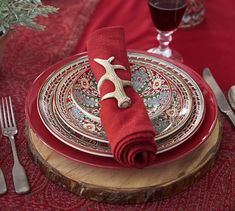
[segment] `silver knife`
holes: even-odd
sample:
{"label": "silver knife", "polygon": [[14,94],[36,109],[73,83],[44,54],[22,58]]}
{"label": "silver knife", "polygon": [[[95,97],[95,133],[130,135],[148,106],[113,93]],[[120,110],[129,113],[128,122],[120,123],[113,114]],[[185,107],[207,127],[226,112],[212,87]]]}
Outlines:
{"label": "silver knife", "polygon": [[205,68],[203,71],[203,77],[204,79],[208,84],[211,88],[213,92],[215,95],[218,106],[221,112],[225,113],[228,116],[232,123],[235,128],[235,115],[232,110],[226,98],[221,89],[215,80],[212,74],[211,73],[209,68]]}

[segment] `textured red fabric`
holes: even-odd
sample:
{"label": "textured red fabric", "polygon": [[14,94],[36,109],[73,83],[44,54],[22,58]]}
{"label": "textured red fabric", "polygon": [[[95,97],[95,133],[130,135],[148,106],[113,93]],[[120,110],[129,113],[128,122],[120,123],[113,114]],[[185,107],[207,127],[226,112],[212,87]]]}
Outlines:
{"label": "textured red fabric", "polygon": [[[127,96],[131,98],[131,105],[127,108],[119,108],[116,98],[101,100],[100,105],[101,109],[100,114],[102,124],[105,130],[115,159],[123,165],[129,167],[142,168],[149,165],[154,162],[156,155],[156,144],[154,140],[155,133],[143,102],[141,98],[135,90],[130,86],[124,87],[124,89]],[[94,60],[95,58],[106,60],[113,56],[114,56],[114,60],[110,63],[113,65],[123,65],[128,70],[123,70],[119,69],[115,70],[118,77],[123,80],[131,81],[131,73],[126,50],[124,31],[122,27],[106,27],[108,28],[103,28],[96,31],[89,36],[87,45],[89,61],[93,74],[94,73],[97,83],[106,72],[105,68]],[[101,98],[106,94],[114,91],[114,84],[110,81],[105,81],[101,87]]]}
{"label": "textured red fabric", "polygon": [[[0,96],[12,95],[19,133],[16,138],[16,143],[20,160],[27,172],[32,192],[26,195],[17,195],[14,190],[11,170],[13,163],[12,154],[9,142],[0,134],[0,166],[7,180],[8,191],[6,195],[0,197],[0,211],[7,211],[36,211],[63,211],[118,211],[122,210],[129,211],[180,210],[184,211],[235,210],[235,131],[229,121],[222,114],[223,130],[223,136],[216,162],[209,172],[199,181],[183,192],[164,200],[144,204],[122,205],[114,205],[87,200],[70,193],[47,179],[33,162],[28,153],[26,137],[24,132],[25,128],[25,119],[24,108],[25,96],[33,81],[45,68],[67,56],[72,52],[80,52],[85,50],[88,36],[92,31],[105,26],[121,25],[125,27],[126,43],[128,48],[144,50],[156,45],[156,34],[149,18],[148,9],[145,1],[129,0],[101,0],[90,20],[84,32],[81,36],[86,22],[94,8],[95,0],[43,0],[44,3],[53,4],[60,8],[59,14],[53,15],[48,19],[40,20],[48,26],[44,32],[28,30],[24,28],[17,29],[9,38],[3,60],[3,67],[0,71]],[[185,63],[199,73],[204,66],[210,66],[218,82],[226,93],[228,87],[235,83],[234,58],[235,27],[234,23],[235,17],[235,4],[234,0],[223,1],[219,0],[208,1],[206,3],[206,19],[202,24],[194,28],[186,30],[179,30],[174,34],[172,46],[183,55]]]}
{"label": "textured red fabric", "polygon": [[[221,0],[207,0],[205,3],[206,9],[205,20],[199,25],[193,28],[185,29],[178,29],[173,35],[173,39],[170,46],[182,54],[185,64],[191,67],[197,72],[201,74],[203,68],[206,66],[210,67],[212,71],[219,83],[226,92],[230,86],[235,83],[235,76],[233,75],[234,51],[233,43],[235,42],[235,26],[234,24],[235,10],[230,8],[235,8],[235,1],[231,0],[227,0],[223,6],[219,6],[224,2]],[[102,0],[98,6],[90,21],[82,38],[81,42],[79,42],[74,52],[81,52],[86,50],[86,45],[89,34],[101,27],[120,25],[124,27],[126,39],[127,49],[147,50],[158,45],[156,38],[157,34],[152,22],[147,4],[147,0],[143,0],[139,1],[135,0],[127,0],[129,1],[117,0],[113,1],[107,0]]]}

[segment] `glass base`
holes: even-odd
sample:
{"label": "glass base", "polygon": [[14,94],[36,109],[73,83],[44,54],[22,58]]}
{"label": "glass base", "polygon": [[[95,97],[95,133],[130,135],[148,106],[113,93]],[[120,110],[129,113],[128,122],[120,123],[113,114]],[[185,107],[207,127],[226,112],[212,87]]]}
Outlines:
{"label": "glass base", "polygon": [[152,48],[148,50],[147,51],[147,52],[160,55],[165,57],[168,58],[172,59],[179,62],[183,63],[183,58],[181,54],[176,51],[172,50],[169,49],[169,52],[164,52],[164,53],[159,50],[159,48]]}

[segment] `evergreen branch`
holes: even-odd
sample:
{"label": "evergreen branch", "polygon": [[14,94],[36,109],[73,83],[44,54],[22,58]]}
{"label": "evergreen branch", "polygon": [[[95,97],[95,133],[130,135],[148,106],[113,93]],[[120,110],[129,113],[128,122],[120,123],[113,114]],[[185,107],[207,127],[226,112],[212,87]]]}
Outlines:
{"label": "evergreen branch", "polygon": [[34,23],[34,18],[41,16],[48,17],[48,14],[57,12],[58,10],[59,9],[52,6],[42,4],[41,0],[0,0],[0,31],[4,32],[5,33],[11,29],[16,25],[21,25],[32,28],[40,30],[43,30],[45,27],[35,22]]}

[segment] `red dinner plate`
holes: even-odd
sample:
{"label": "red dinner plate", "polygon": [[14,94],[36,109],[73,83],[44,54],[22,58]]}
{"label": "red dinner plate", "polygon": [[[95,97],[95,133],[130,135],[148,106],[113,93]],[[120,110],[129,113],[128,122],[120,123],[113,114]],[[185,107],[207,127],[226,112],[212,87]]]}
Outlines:
{"label": "red dinner plate", "polygon": [[[75,149],[65,144],[59,140],[51,133],[50,133],[41,120],[37,108],[37,96],[41,86],[50,74],[70,62],[74,60],[80,56],[80,54],[70,57],[50,67],[38,76],[34,82],[31,89],[28,94],[26,98],[25,108],[26,116],[27,121],[30,127],[39,137],[43,142],[46,145],[53,150],[69,159],[79,162],[99,167],[112,168],[125,168],[122,166],[112,158],[92,155]],[[158,165],[176,160],[183,157],[187,155],[196,149],[206,140],[213,130],[216,124],[218,111],[216,101],[211,89],[210,88],[199,75],[190,68],[182,64],[170,60],[169,61],[175,65],[180,67],[192,77],[196,82],[200,88],[203,94],[205,100],[206,112],[204,120],[201,127],[196,131],[194,135],[185,142],[179,146],[173,149],[163,153],[157,155],[156,161],[154,165]]]}

